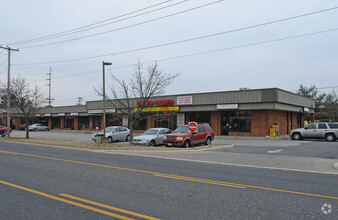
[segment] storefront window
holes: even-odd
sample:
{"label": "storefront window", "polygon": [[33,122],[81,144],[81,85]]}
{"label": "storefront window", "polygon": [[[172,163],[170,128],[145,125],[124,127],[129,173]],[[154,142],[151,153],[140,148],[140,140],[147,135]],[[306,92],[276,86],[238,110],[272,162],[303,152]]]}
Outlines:
{"label": "storefront window", "polygon": [[74,122],[75,116],[68,116],[70,117],[65,117],[64,126],[65,128],[69,128],[74,129]]}
{"label": "storefront window", "polygon": [[177,116],[176,112],[159,112],[154,114],[154,127],[161,128],[168,128],[172,130],[175,130],[177,127]]}
{"label": "storefront window", "polygon": [[224,112],[221,112],[221,134],[224,135],[228,135],[230,131],[231,132],[251,132],[251,111],[228,111]]}
{"label": "storefront window", "polygon": [[58,117],[53,117],[52,120],[52,128],[60,128],[60,118]]}
{"label": "storefront window", "polygon": [[87,116],[83,117],[79,117],[79,121],[78,126],[79,126],[78,129],[85,129],[89,128],[89,117]]}
{"label": "storefront window", "polygon": [[148,129],[146,127],[147,123],[147,119],[145,118],[146,119],[137,120],[134,124],[133,129],[136,130],[144,130]]}
{"label": "storefront window", "polygon": [[107,120],[106,124],[108,125],[106,126],[122,126],[122,117],[117,116],[112,114],[107,114],[106,116]]}
{"label": "storefront window", "polygon": [[101,116],[94,116],[93,127],[93,128],[97,129],[95,128],[101,129]]}
{"label": "storefront window", "polygon": [[185,124],[187,124],[192,121],[199,123],[206,123],[210,124],[211,123],[210,116],[210,112],[189,112],[191,113],[186,113],[185,118]]}

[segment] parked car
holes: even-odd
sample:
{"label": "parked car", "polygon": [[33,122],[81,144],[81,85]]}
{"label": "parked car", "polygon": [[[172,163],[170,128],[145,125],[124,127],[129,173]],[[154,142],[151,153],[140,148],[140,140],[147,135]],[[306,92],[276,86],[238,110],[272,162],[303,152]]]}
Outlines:
{"label": "parked car", "polygon": [[302,140],[303,138],[326,139],[326,141],[335,141],[338,136],[338,123],[331,123],[321,122],[319,123],[312,123],[303,128],[296,129],[292,129],[289,135],[290,135],[291,139],[296,140]]}
{"label": "parked car", "polygon": [[[0,134],[8,133],[7,132],[7,127],[6,126],[0,125]],[[10,132],[12,132],[12,130],[10,127]]]}
{"label": "parked car", "polygon": [[50,130],[49,127],[42,124],[33,124],[28,126],[30,132],[31,131],[48,131]]}
{"label": "parked car", "polygon": [[[111,127],[106,127],[106,138],[108,143],[111,143],[115,141],[129,141],[130,135],[130,130],[122,126],[109,126]],[[97,135],[102,136],[104,135],[104,130],[102,130],[96,133],[92,136],[92,140],[96,142],[97,136]]]}
{"label": "parked car", "polygon": [[[189,132],[188,127],[189,126],[185,125],[184,126],[180,126],[174,131],[175,132],[170,134],[166,134],[164,139],[163,142],[164,142],[166,147],[173,146],[180,146],[187,147],[185,148],[191,147],[192,139],[192,135],[190,131]],[[198,128],[196,132],[193,136],[193,144],[200,144],[211,145],[211,142],[214,138],[214,132],[210,125],[206,123],[202,123],[204,124],[198,124]]]}
{"label": "parked car", "polygon": [[134,144],[147,145],[154,146],[163,144],[164,135],[172,132],[170,129],[166,128],[150,128],[143,133],[143,135],[137,136],[133,138],[133,142]]}
{"label": "parked car", "polygon": [[26,128],[26,124],[23,124],[19,125],[19,130],[25,130]]}

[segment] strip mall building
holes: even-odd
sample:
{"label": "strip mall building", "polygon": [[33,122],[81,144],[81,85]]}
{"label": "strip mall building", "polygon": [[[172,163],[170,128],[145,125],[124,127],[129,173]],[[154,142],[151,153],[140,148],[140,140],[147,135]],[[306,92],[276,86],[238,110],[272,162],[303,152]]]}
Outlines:
{"label": "strip mall building", "polygon": [[[303,127],[305,111],[310,113],[312,121],[314,118],[315,100],[276,88],[270,89],[262,89],[230,91],[203,93],[172,95],[155,97],[146,103],[139,103],[135,98],[134,108],[141,104],[146,106],[143,110],[145,118],[136,122],[134,125],[135,132],[141,132],[149,128],[156,127],[166,127],[174,130],[178,126],[193,121],[200,123],[205,122],[210,124],[214,130],[216,135],[243,136],[265,136],[269,135],[269,129],[274,125],[278,124],[280,135],[285,135],[289,133],[291,129],[296,128]],[[37,121],[49,126],[51,129],[60,130],[93,130],[102,129],[103,121],[102,99],[97,101],[88,101],[85,105],[75,106],[51,107],[44,108],[36,115]],[[107,101],[106,108],[106,126],[119,125],[128,126],[128,119],[120,114],[121,110],[113,108]],[[14,117],[13,122],[17,128],[21,122]]]}

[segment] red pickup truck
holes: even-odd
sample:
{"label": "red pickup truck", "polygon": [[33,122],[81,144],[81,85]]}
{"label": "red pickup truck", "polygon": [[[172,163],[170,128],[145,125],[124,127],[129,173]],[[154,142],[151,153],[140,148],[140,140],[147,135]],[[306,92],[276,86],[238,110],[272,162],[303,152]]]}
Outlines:
{"label": "red pickup truck", "polygon": [[[191,133],[188,129],[188,125],[183,125],[185,126],[180,126],[173,132],[175,133],[166,134],[163,141],[166,147],[177,146],[189,148],[187,147],[191,147],[192,134]],[[201,144],[210,145],[212,140],[214,139],[214,132],[210,125],[206,123],[202,123],[204,124],[198,124],[198,128],[196,132],[194,133],[193,138],[193,144]]]}

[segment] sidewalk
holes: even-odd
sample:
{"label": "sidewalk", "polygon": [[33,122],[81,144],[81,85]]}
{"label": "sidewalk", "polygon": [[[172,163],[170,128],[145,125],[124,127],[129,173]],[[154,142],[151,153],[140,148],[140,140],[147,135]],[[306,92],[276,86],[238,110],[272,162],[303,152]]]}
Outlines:
{"label": "sidewalk", "polygon": [[[285,156],[252,154],[242,153],[219,152],[207,151],[194,151],[194,150],[183,152],[168,152],[132,151],[110,151],[108,150],[103,153],[123,154],[128,155],[148,157],[175,160],[182,160],[186,161],[207,163],[214,164],[219,164],[252,168],[256,168],[273,169],[293,171],[307,172],[327,174],[334,174],[338,175],[338,169],[334,169],[334,164],[338,163],[337,159],[329,159],[306,157]],[[101,151],[93,150],[96,152],[103,152]]]}

